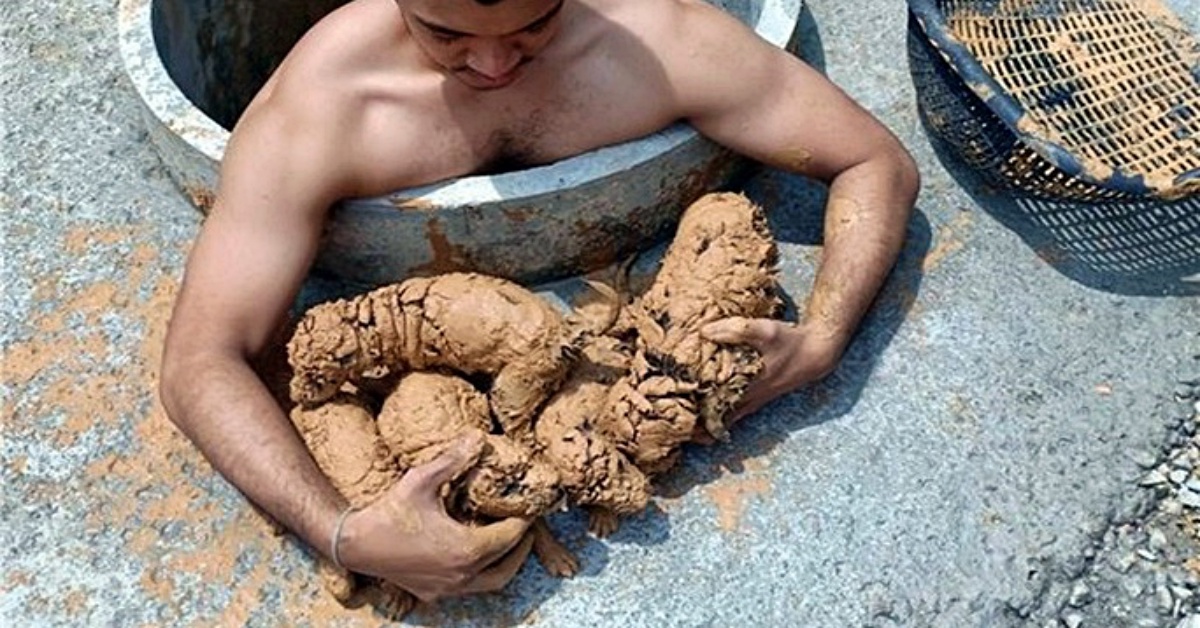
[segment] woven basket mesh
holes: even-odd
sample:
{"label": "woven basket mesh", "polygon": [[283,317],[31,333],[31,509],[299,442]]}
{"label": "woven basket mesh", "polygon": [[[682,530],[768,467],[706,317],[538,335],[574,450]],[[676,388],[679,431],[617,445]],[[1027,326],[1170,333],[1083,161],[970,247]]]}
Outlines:
{"label": "woven basket mesh", "polygon": [[[980,65],[1025,111],[1016,125],[1020,132],[1057,146],[1078,162],[1090,180],[1105,181],[1118,169],[1126,176],[1141,177],[1144,185],[1157,195],[1177,197],[1200,190],[1200,179],[1183,185],[1179,176],[1200,170],[1200,47],[1177,17],[1156,0],[940,0],[937,4],[945,18],[946,33],[967,48]],[[1064,177],[1042,183],[1043,178],[1055,176],[1031,148],[1018,149],[996,167],[1017,186],[1050,196],[1097,200],[1122,197]]]}
{"label": "woven basket mesh", "polygon": [[1166,204],[1155,199],[1138,199],[1115,203],[1075,203],[1026,198],[1015,201],[1025,216],[1049,234],[1055,243],[1055,251],[1043,250],[1038,253],[1053,263],[1073,259],[1096,271],[1112,275],[1141,275],[1180,272],[1195,272],[1200,251],[1200,200],[1193,198]]}
{"label": "woven basket mesh", "polygon": [[[1053,262],[1073,260],[1108,277],[1184,274],[1194,272],[1200,259],[1200,196],[1194,183],[1165,190],[1174,202],[1094,183],[1067,174],[1017,134],[967,83],[926,34],[914,16],[910,16],[909,35],[910,68],[917,89],[920,114],[929,134],[994,189],[1018,189],[1014,209],[1029,224],[1036,225],[1043,244],[1038,253]],[[1008,76],[998,77],[1000,85],[1012,85],[1031,120],[1055,133],[1054,142],[1074,151],[1078,161],[1117,164],[1128,173],[1145,164],[1176,175],[1200,166],[1200,77],[1174,77],[1172,83],[1154,83],[1152,69],[1132,78],[1122,69],[1099,75],[1126,88],[1118,90],[1099,80],[1067,82],[1071,90],[1048,87],[1073,72],[1048,57],[1051,38],[1044,34],[1040,46],[1011,35],[1012,41],[995,41],[1010,29],[1025,28],[1031,32],[1048,33],[1046,20],[1081,21],[1081,16],[1054,17],[1064,3],[1030,2],[1000,4],[971,2],[972,8],[957,12],[950,6],[947,20],[963,32],[984,31],[971,51]],[[1112,42],[1117,25],[1078,38],[1091,38],[1097,51],[1119,57],[1125,49]],[[1028,11],[1023,28],[1011,25],[1018,8]],[[1123,3],[1109,1],[1087,3],[1096,10]],[[1116,107],[1141,109],[1140,115],[1127,117]],[[1151,112],[1176,112],[1156,122]],[[1074,112],[1075,107],[1092,108],[1098,113]],[[1145,134],[1158,131],[1158,140],[1148,141]],[[1138,24],[1132,30],[1144,32],[1148,25]],[[973,38],[955,33],[965,44]],[[1179,24],[1168,15],[1167,24]],[[1000,25],[982,24],[995,19]]]}

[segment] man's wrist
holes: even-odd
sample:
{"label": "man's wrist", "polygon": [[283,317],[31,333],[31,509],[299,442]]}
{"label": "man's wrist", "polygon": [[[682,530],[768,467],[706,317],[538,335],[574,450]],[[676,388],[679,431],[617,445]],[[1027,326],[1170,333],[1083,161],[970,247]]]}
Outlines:
{"label": "man's wrist", "polygon": [[340,569],[348,570],[343,561],[341,549],[341,545],[344,540],[344,532],[346,522],[350,515],[358,510],[352,506],[346,506],[338,516],[330,536],[328,554],[333,564]]}
{"label": "man's wrist", "polygon": [[[330,486],[328,492],[319,490],[305,506],[306,512],[288,525],[294,534],[305,542],[315,551],[332,560],[331,544],[337,530],[340,518],[350,505],[346,500]],[[347,527],[343,521],[339,546],[339,559],[345,562]]]}
{"label": "man's wrist", "polygon": [[798,324],[799,329],[803,333],[806,344],[814,348],[818,348],[839,357],[848,344],[851,333],[842,325],[836,325],[827,320],[820,317],[811,317]]}
{"label": "man's wrist", "polygon": [[827,375],[835,369],[849,343],[850,334],[840,330],[828,328],[815,321],[798,324],[801,335],[801,352],[803,361],[811,368],[819,372],[821,377]]}

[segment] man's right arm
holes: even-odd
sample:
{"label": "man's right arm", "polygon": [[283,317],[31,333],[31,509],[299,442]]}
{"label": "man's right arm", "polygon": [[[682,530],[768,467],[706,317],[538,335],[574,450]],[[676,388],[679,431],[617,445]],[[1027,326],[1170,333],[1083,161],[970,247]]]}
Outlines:
{"label": "man's right arm", "polygon": [[[250,362],[267,346],[286,314],[315,255],[329,205],[352,192],[351,160],[336,147],[353,144],[353,128],[338,124],[337,111],[279,107],[264,94],[245,113],[225,153],[218,196],[191,253],[167,334],[159,390],[168,415],[205,455],[215,469],[253,501],[314,548],[328,556],[336,522],[347,503],[318,468],[290,422],[253,369]],[[339,546],[343,563],[351,569],[390,579],[423,599],[500,588],[513,576],[529,549],[529,543],[518,544],[529,522],[518,518],[476,528],[461,525],[446,515],[437,490],[469,460],[469,451],[461,447],[422,467],[412,470],[375,504],[347,518]]]}
{"label": "man's right arm", "polygon": [[317,549],[325,550],[336,519],[346,504],[315,465],[289,421],[250,366],[251,360],[266,346],[284,316],[315,254],[327,206],[334,201],[340,185],[339,174],[331,169],[321,172],[320,138],[303,128],[303,115],[274,106],[268,97],[248,110],[233,136],[223,161],[219,194],[192,250],[168,331],[162,368],[161,397],[170,417],[224,476],[252,500]]}

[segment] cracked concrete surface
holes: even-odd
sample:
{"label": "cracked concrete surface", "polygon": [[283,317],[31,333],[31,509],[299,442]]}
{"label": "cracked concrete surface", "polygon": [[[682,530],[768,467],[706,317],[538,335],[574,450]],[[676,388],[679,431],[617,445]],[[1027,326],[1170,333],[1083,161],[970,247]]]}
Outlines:
{"label": "cracked concrete surface", "polygon": [[[965,191],[940,162],[919,124],[904,54],[904,4],[812,0],[807,51],[832,78],[888,124],[916,155],[926,180],[900,265],[839,370],[826,383],[778,401],[738,428],[730,445],[689,450],[651,509],[604,543],[587,538],[574,514],[551,521],[583,559],[583,573],[570,581],[551,580],[532,561],[505,593],[418,609],[408,623],[448,625],[577,625],[586,621],[625,625],[1040,626],[1058,616],[1098,539],[1149,512],[1154,498],[1138,488],[1137,452],[1164,452],[1179,411],[1171,397],[1175,382],[1200,373],[1200,302],[1194,296],[1146,297],[1088,286],[1057,269],[986,208],[986,195]],[[0,536],[5,568],[0,580],[0,615],[17,624],[384,624],[367,608],[343,610],[320,591],[308,553],[287,537],[272,537],[242,499],[167,422],[153,395],[162,331],[199,216],[171,184],[151,148],[118,64],[112,1],[22,0],[0,6],[0,122],[4,176],[0,197],[3,346]],[[791,297],[802,300],[815,258],[820,190],[793,177],[764,172],[748,188],[771,209]],[[1178,0],[1171,4],[1195,29],[1200,3]]]}

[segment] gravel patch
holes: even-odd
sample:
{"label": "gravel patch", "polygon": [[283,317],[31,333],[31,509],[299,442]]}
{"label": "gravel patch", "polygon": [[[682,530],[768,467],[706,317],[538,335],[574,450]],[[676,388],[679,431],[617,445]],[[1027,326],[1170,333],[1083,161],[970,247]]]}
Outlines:
{"label": "gravel patch", "polygon": [[1135,489],[1151,496],[1149,507],[1136,519],[1113,524],[1084,554],[1088,566],[1070,586],[1065,602],[1060,605],[1057,619],[1050,619],[1045,625],[1075,628],[1127,626],[1141,628],[1200,628],[1200,381],[1199,377],[1179,382],[1174,391],[1175,413],[1167,446],[1163,452],[1133,451],[1129,455],[1144,471]]}

